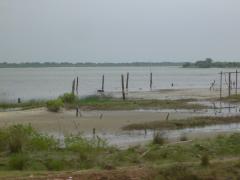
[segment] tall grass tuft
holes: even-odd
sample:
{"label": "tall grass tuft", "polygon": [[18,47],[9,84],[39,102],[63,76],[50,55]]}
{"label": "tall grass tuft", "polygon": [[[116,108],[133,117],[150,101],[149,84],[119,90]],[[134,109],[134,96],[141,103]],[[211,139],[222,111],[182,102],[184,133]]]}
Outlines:
{"label": "tall grass tuft", "polygon": [[153,139],[153,144],[156,144],[161,145],[165,144],[166,140],[163,133],[159,132],[155,133],[154,132]]}
{"label": "tall grass tuft", "polygon": [[208,154],[204,154],[203,156],[202,154],[201,161],[201,165],[205,167],[208,166],[209,166],[210,163]]}
{"label": "tall grass tuft", "polygon": [[60,99],[65,103],[69,103],[70,104],[75,103],[76,99],[77,101],[77,96],[73,95],[75,94],[70,93],[66,93],[61,96],[59,96],[59,100]]}
{"label": "tall grass tuft", "polygon": [[6,138],[8,145],[9,149],[11,153],[17,153],[22,151],[24,145],[33,132],[33,130],[31,126],[15,125],[10,127],[7,130],[7,140]]}
{"label": "tall grass tuft", "polygon": [[61,99],[57,99],[55,100],[51,100],[47,101],[47,109],[52,112],[59,112],[59,111],[63,105],[64,105],[62,100]]}
{"label": "tall grass tuft", "polygon": [[15,154],[11,156],[9,160],[8,165],[11,170],[23,170],[27,165],[29,159],[27,155],[22,153],[17,153],[19,154]]}

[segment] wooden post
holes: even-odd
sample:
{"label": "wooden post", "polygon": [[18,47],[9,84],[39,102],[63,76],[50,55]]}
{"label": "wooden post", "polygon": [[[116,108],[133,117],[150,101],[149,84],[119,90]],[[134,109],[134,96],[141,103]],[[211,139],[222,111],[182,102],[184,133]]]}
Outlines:
{"label": "wooden post", "polygon": [[122,73],[121,77],[122,85],[122,96],[123,100],[125,100],[125,96],[124,83],[124,75]]}
{"label": "wooden post", "polygon": [[237,91],[238,86],[238,82],[237,84],[238,78],[238,71],[236,69],[236,77],[235,84],[236,88],[235,86],[235,92],[237,96],[237,92],[238,90]]}
{"label": "wooden post", "polygon": [[76,111],[76,117],[78,117],[79,112],[79,108],[77,106]]}
{"label": "wooden post", "polygon": [[228,87],[228,96],[231,96],[231,72],[228,73],[229,79],[229,81],[228,84],[229,82]]}
{"label": "wooden post", "polygon": [[96,130],[97,129],[93,128],[93,138],[95,138]]}
{"label": "wooden post", "polygon": [[104,80],[105,78],[103,74],[102,79],[102,92],[104,92]]}
{"label": "wooden post", "polygon": [[220,72],[220,101],[222,98],[222,78],[223,72]]}
{"label": "wooden post", "polygon": [[75,88],[75,77],[72,83],[72,94],[74,94]]}
{"label": "wooden post", "polygon": [[152,73],[150,73],[150,90],[152,90]]}
{"label": "wooden post", "polygon": [[127,72],[126,87],[127,92],[128,91],[128,87],[129,77],[129,72]]}
{"label": "wooden post", "polygon": [[76,85],[76,93],[78,96],[78,78],[77,76]]}
{"label": "wooden post", "polygon": [[168,121],[170,113],[168,113],[166,117],[166,121]]}

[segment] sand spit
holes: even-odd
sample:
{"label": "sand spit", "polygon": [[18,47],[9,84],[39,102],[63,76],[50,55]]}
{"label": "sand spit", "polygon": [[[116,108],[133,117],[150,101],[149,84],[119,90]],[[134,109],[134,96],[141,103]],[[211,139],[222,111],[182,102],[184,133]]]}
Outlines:
{"label": "sand spit", "polygon": [[[48,112],[45,108],[39,108],[30,110],[20,111],[0,112],[0,127],[8,126],[14,124],[31,124],[35,128],[43,132],[60,132],[64,134],[74,133],[79,132],[85,132],[87,133],[92,132],[93,127],[98,131],[104,132],[113,133],[120,131],[123,126],[134,123],[139,123],[149,121],[166,120],[167,112],[158,112],[124,111],[81,111],[82,117],[75,117],[75,110],[64,110],[59,113]],[[171,114],[169,118],[176,119],[185,118],[191,115],[188,113],[177,112]]]}

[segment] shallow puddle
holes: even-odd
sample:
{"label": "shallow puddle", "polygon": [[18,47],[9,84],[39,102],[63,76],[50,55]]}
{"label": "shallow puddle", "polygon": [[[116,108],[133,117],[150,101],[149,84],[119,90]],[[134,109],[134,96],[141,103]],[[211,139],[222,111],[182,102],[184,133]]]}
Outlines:
{"label": "shallow puddle", "polygon": [[[192,128],[188,128],[176,130],[168,130],[160,131],[166,139],[170,140],[171,141],[177,141],[181,138],[179,137],[185,136],[189,139],[194,138],[192,137],[208,136],[220,134],[225,133],[236,132],[240,132],[240,123],[230,123],[232,124],[222,125],[213,125],[204,127]],[[108,144],[116,146],[120,148],[125,148],[130,146],[133,145],[143,144],[148,142],[153,139],[153,135],[158,131],[148,130],[147,131],[141,130],[134,130],[130,131],[124,131],[113,134],[113,133],[96,132],[95,137],[97,136],[107,141]],[[49,133],[52,135],[56,138],[60,140],[60,143],[63,148],[64,146],[64,136],[63,134],[55,133]],[[82,133],[82,136],[87,138],[89,139],[94,138],[93,134],[87,133]]]}
{"label": "shallow puddle", "polygon": [[214,102],[208,101],[196,101],[192,102],[189,103],[193,104],[197,104],[202,105],[210,107],[206,109],[141,109],[135,110],[133,111],[140,112],[150,112],[157,113],[155,112],[168,113],[188,113],[189,115],[198,116],[235,116],[240,115],[240,104],[236,104],[220,102],[218,101]]}

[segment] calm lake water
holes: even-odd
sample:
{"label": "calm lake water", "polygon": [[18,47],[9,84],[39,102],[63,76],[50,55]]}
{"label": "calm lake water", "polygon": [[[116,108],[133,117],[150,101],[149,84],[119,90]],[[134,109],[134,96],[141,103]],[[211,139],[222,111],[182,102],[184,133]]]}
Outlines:
{"label": "calm lake water", "polygon": [[[127,71],[130,73],[129,86],[129,91],[144,91],[149,90],[149,85],[150,73],[152,70],[153,76],[153,89],[165,89],[172,88],[170,83],[174,83],[174,88],[209,88],[211,81],[216,80],[218,84],[219,77],[219,73],[222,69],[217,68],[203,69],[191,68],[187,69],[179,67],[104,67],[59,67],[55,68],[12,68],[0,69],[0,101],[15,101],[19,97],[24,100],[35,99],[47,99],[56,97],[66,92],[70,92],[73,78],[79,76],[79,95],[83,96],[95,94],[98,89],[101,89],[101,82],[102,74],[105,74],[105,91],[121,91],[121,74],[125,74],[125,79]],[[231,69],[223,69],[228,72]]]}

